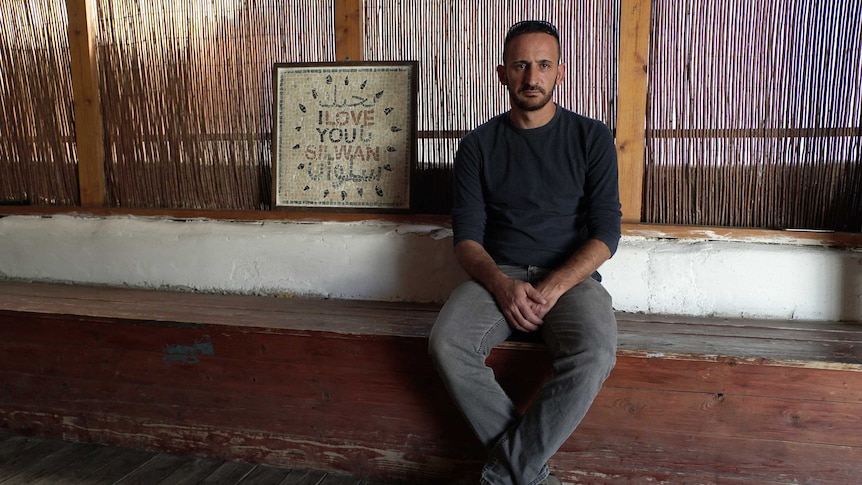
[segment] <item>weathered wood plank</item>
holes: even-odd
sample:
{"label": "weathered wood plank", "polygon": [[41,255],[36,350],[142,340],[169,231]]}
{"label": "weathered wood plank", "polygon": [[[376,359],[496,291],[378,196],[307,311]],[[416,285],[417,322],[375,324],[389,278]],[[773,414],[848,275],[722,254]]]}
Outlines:
{"label": "weathered wood plank", "polygon": [[[383,396],[383,400],[421,398],[421,389],[428,384],[430,365],[425,354],[425,341],[398,341],[393,338],[362,339],[250,334],[242,332],[194,333],[186,329],[165,329],[161,331],[131,332],[121,326],[106,324],[66,328],[60,325],[51,332],[51,325],[20,321],[16,324],[2,326],[3,330],[12,330],[17,324],[21,333],[32,331],[42,335],[49,331],[62,343],[17,343],[11,335],[0,342],[0,361],[6,370],[29,373],[36,369],[41,373],[66,376],[110,380],[118,377],[142,384],[169,381],[182,388],[207,387],[209,380],[235,376],[239,372],[268,394],[279,381],[268,382],[272,365],[279,365],[286,373],[292,369],[299,375],[314,375],[315,370],[303,367],[314,361],[325,361],[331,368],[344,368],[344,379],[362,381],[372,379],[375,371],[385,371],[401,375],[403,379],[390,388],[393,395]],[[719,387],[706,381],[711,375],[724,386],[735,385],[736,392],[764,392],[782,385],[781,392],[791,392],[802,397],[832,399],[836,396],[853,401],[862,399],[862,391],[849,386],[840,369],[826,369],[813,374],[793,370],[791,364],[779,372],[761,367],[780,363],[758,360],[723,359],[702,357],[682,363],[680,356],[642,354],[631,357],[641,359],[630,366],[619,365],[612,378],[625,377],[624,369],[634,373],[630,383],[619,385],[642,386],[651,382],[664,387],[672,383],[702,384],[689,390],[724,392],[728,387]],[[181,343],[191,344],[210,334],[214,356],[200,356],[198,372],[185,371],[181,363],[165,360],[164,348]],[[389,349],[394,345],[405,346],[405,351],[395,355]],[[681,365],[691,369],[690,378],[677,372]],[[30,362],[31,355],[44,355],[34,368]],[[83,354],[81,348],[90,349]]]}
{"label": "weathered wood plank", "polygon": [[128,475],[135,470],[144,465],[153,458],[154,453],[139,450],[123,449],[120,455],[106,463],[94,472],[88,475],[86,485],[113,485]]}
{"label": "weathered wood plank", "polygon": [[[27,438],[15,435],[5,430],[0,430],[0,444],[8,440],[9,444],[3,448],[4,454],[0,460],[0,472],[14,474],[3,484],[58,485],[116,483],[125,477],[129,479],[158,460],[160,455],[162,463],[179,462],[183,464],[158,483],[174,485],[192,484],[247,485],[277,485],[291,482],[285,481],[292,470],[245,463],[227,463],[213,459],[169,456],[155,452],[143,452],[120,448],[42,438]],[[361,477],[349,477],[312,472],[294,472],[293,479],[314,478],[314,483],[365,483]],[[25,460],[12,460],[23,455],[27,456]],[[110,468],[114,470],[108,474],[104,473]]]}
{"label": "weathered wood plank", "polygon": [[[862,370],[862,344],[859,340],[862,329],[855,331],[857,326],[848,325],[841,329],[841,333],[834,331],[826,332],[818,340],[819,330],[814,329],[796,334],[780,331],[774,332],[758,329],[758,335],[751,337],[722,335],[712,332],[695,332],[690,334],[670,331],[649,330],[642,326],[632,330],[622,322],[620,328],[620,349],[706,356],[731,356],[793,362],[797,365],[810,365],[817,366],[818,362],[834,364],[841,363],[857,366],[857,370]],[[87,319],[72,317],[36,316],[28,319],[29,325],[16,327],[15,322],[20,320],[20,314],[0,314],[0,324],[10,339],[38,341],[37,327],[75,335],[74,321]],[[105,319],[101,322],[106,327],[116,327],[113,331],[105,330],[105,338],[114,339],[103,344],[123,348],[131,343],[145,343],[134,341],[150,331],[131,331],[122,324],[148,327],[161,325],[146,321]],[[379,319],[369,318],[356,328],[373,325],[378,333],[384,326]],[[220,325],[209,326],[202,324],[196,328],[209,330],[200,333],[199,337],[219,331]],[[275,333],[277,329],[267,328],[259,330],[249,330],[253,333]],[[356,320],[351,320],[331,325],[350,327]],[[271,349],[271,345],[258,348],[259,354]],[[353,335],[333,331],[331,337]],[[191,326],[187,323],[177,323],[163,326]],[[306,330],[295,332],[289,329],[290,333],[309,335]],[[374,334],[361,336],[373,340]],[[323,326],[318,325],[320,333],[324,331]],[[663,328],[667,324],[656,324]]]}
{"label": "weathered wood plank", "polygon": [[12,479],[22,474],[42,460],[45,456],[71,446],[71,444],[58,441],[31,441],[26,440],[23,446],[18,447],[16,442],[15,453],[8,456],[3,462],[3,467],[0,471],[0,482]]}
{"label": "weathered wood plank", "polygon": [[[439,411],[454,412],[450,405],[439,398],[446,393],[440,386],[431,387],[424,404],[419,393],[413,403],[398,400],[397,391],[380,400],[381,387],[397,389],[396,383],[330,378],[319,374],[308,381],[298,379],[267,396],[260,389],[252,393],[223,381],[214,389],[166,389],[155,385],[121,384],[107,385],[97,380],[63,378],[35,379],[15,375],[3,376],[11,385],[4,397],[5,405],[16,409],[29,409],[34,405],[49,407],[56,413],[77,416],[88,412],[94,405],[110,416],[140,417],[148,422],[182,422],[186,425],[205,427],[217,421],[223,429],[245,429],[250,432],[270,429],[310,437],[359,441],[367,439],[397,447],[403,440],[402,435],[419,434],[447,439],[437,430],[459,425],[458,419],[441,420],[433,415]],[[858,433],[862,403],[803,399],[793,396],[752,396],[726,391],[675,391],[659,388],[620,387],[613,377],[599,395],[586,421],[626,430],[647,431],[656,426],[680,426],[706,434],[862,446],[862,434]],[[37,383],[50,390],[35,394],[28,389]],[[322,434],[320,421],[328,421],[327,431],[339,430],[337,434]],[[389,426],[382,430],[378,424],[383,419]]]}
{"label": "weathered wood plank", "polygon": [[[793,443],[783,441],[755,440],[730,437],[707,439],[689,435],[686,429],[630,433],[604,427],[595,427],[585,424],[552,460],[553,469],[571,473],[572,477],[601,470],[629,477],[648,477],[677,474],[685,477],[685,471],[702,472],[710,470],[719,483],[725,483],[723,477],[739,479],[740,473],[757,483],[773,480],[791,484],[795,477],[808,477],[803,483],[852,483],[853,477],[860,473],[859,448]],[[250,437],[242,444],[247,447],[272,445],[272,437]],[[424,475],[405,475],[413,483],[441,483]],[[347,447],[316,450],[320,454],[343,452]],[[353,465],[367,468],[370,456],[366,456]]]}
{"label": "weathered wood plank", "polygon": [[335,0],[335,13],[334,17],[335,23],[335,40],[336,60],[341,61],[364,61],[364,18],[362,6],[362,2],[358,0]]}
{"label": "weathered wood plank", "polygon": [[[30,343],[17,345],[3,342],[0,347],[3,351],[0,362],[4,371],[17,374],[82,380],[77,385],[87,386],[87,381],[112,387],[121,383],[140,387],[138,399],[151,389],[145,386],[159,386],[166,391],[204,390],[209,392],[216,385],[226,391],[246,394],[252,398],[267,397],[290,399],[308,396],[317,399],[328,396],[333,400],[347,401],[364,399],[366,403],[385,405],[391,402],[424,407],[428,404],[425,395],[430,385],[437,386],[436,378],[427,362],[415,360],[425,358],[403,352],[406,362],[415,362],[414,369],[421,369],[423,374],[411,374],[410,369],[381,366],[369,369],[361,366],[363,353],[353,357],[332,356],[335,375],[328,375],[320,366],[326,358],[316,357],[311,360],[284,362],[274,369],[269,361],[241,361],[236,359],[212,357],[201,357],[201,361],[193,364],[166,364],[162,352],[83,350],[75,346],[46,346]],[[28,359],[38,352],[49,352],[44,360],[28,364]],[[284,386],[284,376],[295,376],[290,386]],[[367,395],[362,383],[375,390],[374,396]],[[55,390],[46,388],[38,392],[48,395]],[[388,355],[395,360],[403,354]]]}
{"label": "weathered wood plank", "polygon": [[772,339],[762,338],[726,337],[711,335],[686,335],[682,334],[670,335],[639,333],[628,333],[621,329],[619,336],[619,349],[631,351],[647,351],[658,357],[660,353],[679,354],[708,357],[714,356],[750,359],[759,359],[766,363],[816,367],[822,365],[831,366],[848,370],[862,371],[862,345],[856,342],[803,340],[786,340],[777,335]]}
{"label": "weathered wood plank", "polygon": [[97,4],[95,0],[66,0],[68,15],[69,49],[74,108],[76,121],[75,130],[78,158],[78,172],[80,205],[84,207],[99,207],[107,205],[107,197],[105,169],[105,150],[104,127],[99,86],[99,76],[97,48]]}
{"label": "weathered wood plank", "polygon": [[357,477],[349,476],[342,476],[330,474],[327,474],[324,478],[320,483],[320,485],[359,485],[362,483],[362,479]]}
{"label": "weathered wood plank", "polygon": [[[484,454],[448,397],[427,356],[427,335],[437,310],[426,306],[411,311],[410,305],[185,294],[172,301],[176,294],[142,290],[120,291],[120,309],[110,310],[114,289],[57,291],[36,285],[46,295],[47,307],[22,284],[15,284],[11,295],[0,294],[0,425],[13,430],[197,456],[358,475],[420,483],[440,483],[480,465]],[[830,323],[667,318],[621,315],[618,363],[582,425],[552,462],[570,481],[624,483],[680,483],[739,483],[747,477],[761,483],[841,483],[862,472],[862,365],[859,361],[860,326]],[[550,368],[542,345],[511,343],[493,352],[489,361],[519,404],[527,403]],[[19,447],[9,438],[0,441],[0,449]]]}
{"label": "weathered wood plank", "polygon": [[184,463],[178,468],[165,477],[162,482],[175,485],[195,485],[206,479],[222,466],[223,462],[213,459],[194,459]]}
{"label": "weathered wood plank", "polygon": [[241,481],[253,471],[256,465],[248,463],[236,462],[225,462],[220,465],[213,473],[198,482],[201,485],[219,485],[227,483],[237,483]]}
{"label": "weathered wood plank", "polygon": [[[128,405],[100,405],[117,409],[106,412],[74,411],[74,419],[63,419],[72,412],[60,409],[58,413],[45,413],[42,408],[16,405],[14,412],[0,407],[0,415],[4,415],[13,429],[25,422],[36,434],[51,436],[61,430],[70,439],[81,441],[98,441],[114,445],[148,449],[158,449],[177,454],[203,455],[217,453],[231,459],[300,469],[341,470],[363,475],[372,462],[373,467],[407,475],[438,474],[448,469],[452,464],[472,460],[479,464],[482,456],[481,447],[463,423],[438,423],[431,415],[413,427],[407,422],[393,423],[390,415],[339,415],[349,406],[327,407],[310,414],[308,410],[314,403],[305,403],[299,406],[285,406],[280,412],[291,413],[294,417],[241,416],[217,426],[213,420],[224,420],[224,414],[200,410],[187,414],[176,412],[167,419],[160,418],[162,409]],[[361,421],[363,430],[356,430],[350,424]],[[413,434],[430,429],[429,435]]]}
{"label": "weathered wood plank", "polygon": [[[68,438],[81,441],[93,441],[145,449],[158,449],[170,453],[200,456],[210,453],[218,453],[231,459],[267,464],[271,466],[350,473],[390,480],[402,480],[415,483],[433,483],[455,465],[473,461],[474,468],[481,465],[481,447],[469,433],[463,423],[457,427],[449,427],[453,432],[449,440],[429,441],[434,437],[401,435],[397,445],[376,438],[385,436],[385,431],[369,436],[356,436],[352,439],[344,439],[336,430],[338,426],[344,426],[345,420],[330,424],[325,421],[317,421],[317,429],[308,434],[286,432],[276,424],[268,430],[242,429],[231,426],[207,424],[167,422],[99,412],[80,413],[72,422],[61,415],[49,415],[41,411],[18,410],[11,416],[13,429],[18,422],[26,422],[37,434],[48,435],[62,428]],[[384,417],[367,417],[381,426],[388,425]],[[455,435],[465,433],[463,443],[451,440]],[[475,447],[471,453],[466,447],[471,445]],[[389,436],[393,436],[398,430],[391,430]],[[446,458],[446,454],[454,454],[454,457]]]}
{"label": "weathered wood plank", "polygon": [[[238,408],[256,410],[241,416],[242,420],[254,420],[256,415],[284,414],[283,402],[313,404],[324,399],[327,413],[341,406],[349,407],[344,416],[351,416],[350,410],[364,411],[366,407],[376,408],[383,415],[395,413],[422,420],[441,406],[445,409],[445,400],[429,400],[425,393],[436,385],[433,373],[421,349],[404,348],[404,355],[386,354],[384,347],[371,355],[385,355],[394,362],[406,363],[409,371],[403,372],[384,366],[379,369],[367,369],[363,352],[328,353],[324,359],[313,351],[302,353],[300,344],[292,361],[275,368],[268,362],[214,357],[198,364],[198,370],[190,371],[188,366],[178,368],[165,364],[158,352],[125,351],[121,354],[102,355],[99,349],[92,350],[92,355],[82,354],[80,347],[60,345],[41,352],[56,357],[56,362],[40,362],[39,371],[54,377],[41,381],[39,376],[26,377],[30,371],[28,356],[40,353],[36,345],[20,348],[4,341],[1,360],[4,367],[16,373],[8,377],[7,396],[11,403],[16,388],[38,387],[40,394],[23,391],[19,398],[22,406],[29,400],[43,396],[55,406],[61,400],[67,413],[82,412],[95,401],[109,407],[132,405],[142,402],[162,401],[189,408],[193,406],[216,416]],[[630,379],[628,383],[616,380],[629,366],[620,364],[608,383],[609,389],[630,387],[636,389],[645,387],[649,377],[639,373],[644,379]],[[164,409],[142,409],[128,413],[142,412],[163,420],[177,419],[176,411],[169,406]],[[694,390],[706,396],[731,395],[728,389],[706,386],[686,389],[688,397]],[[756,390],[762,394],[774,384],[775,373],[764,375]],[[672,382],[680,379],[679,368],[667,370],[666,378]],[[345,424],[359,434],[369,432],[359,423],[351,425],[349,418]],[[332,367],[332,374],[321,380],[320,365]],[[292,380],[290,386],[279,386],[285,376],[299,376]],[[841,374],[824,371],[817,374],[844,379]],[[657,388],[663,393],[669,391],[671,384],[665,383]],[[741,421],[742,428],[757,427],[757,423]],[[797,372],[784,383],[791,384],[802,375]],[[104,384],[119,377],[130,383]],[[218,395],[211,394],[212,383],[218,381]],[[376,373],[380,370],[386,371],[387,380],[382,380]],[[716,365],[711,371],[726,369],[731,366]],[[749,380],[741,383],[747,388],[755,383]],[[808,377],[805,382],[828,380]],[[637,363],[633,368],[637,372],[645,363]],[[392,402],[398,402],[398,409],[387,407]],[[220,397],[221,392],[233,397],[228,400]],[[436,396],[446,394],[437,386]],[[111,365],[114,358],[118,359],[120,366]],[[322,347],[332,348],[333,343],[323,343]],[[662,363],[661,359],[652,359],[648,362]],[[814,399],[824,400],[828,393]],[[816,402],[801,407],[816,406]]]}
{"label": "weathered wood plank", "polygon": [[591,468],[562,473],[555,473],[567,484],[585,485],[602,484],[625,485],[641,485],[645,484],[656,485],[751,485],[755,483],[759,485],[791,485],[785,480],[766,478],[760,478],[755,481],[748,477],[718,475],[707,470],[692,470],[685,473],[635,469],[621,471],[617,468],[610,469],[589,467]]}
{"label": "weathered wood plank", "polygon": [[280,485],[318,485],[325,476],[325,474],[316,472],[306,471],[293,471],[282,481]]}
{"label": "weathered wood plank", "polygon": [[[144,320],[159,321],[153,315],[163,311],[169,316],[172,310],[178,315],[186,316],[188,312],[202,312],[206,323],[213,323],[209,317],[214,314],[227,314],[233,316],[248,314],[253,323],[262,322],[262,327],[277,326],[278,315],[338,316],[342,326],[349,327],[355,323],[344,317],[351,316],[396,320],[403,318],[409,322],[419,321],[426,325],[433,322],[438,306],[400,303],[279,298],[241,295],[220,295],[97,287],[82,287],[71,285],[50,285],[35,283],[3,282],[3,292],[0,296],[0,309],[61,314],[66,313],[93,316],[140,318]],[[679,331],[722,332],[734,333],[748,329],[818,331],[826,333],[834,331],[859,334],[862,329],[859,324],[834,322],[778,321],[761,320],[621,314],[618,319],[633,332],[637,329],[656,332],[665,332],[661,325],[669,324]],[[175,320],[186,322],[187,318],[164,318],[168,322]],[[708,327],[726,327],[721,329]]]}
{"label": "weathered wood plank", "polygon": [[862,403],[862,389],[854,385],[859,379],[858,372],[854,369],[805,367],[778,364],[760,360],[744,360],[733,358],[695,359],[670,355],[650,357],[642,354],[632,355],[618,356],[618,363],[608,381],[607,386],[638,389],[638,388],[687,392],[721,393],[738,395],[771,397],[790,396],[800,399],[855,403]]}
{"label": "weathered wood plank", "polygon": [[783,329],[800,329],[804,330],[815,329],[826,331],[834,330],[843,331],[862,331],[862,322],[819,321],[784,319],[757,319],[741,317],[735,318],[711,316],[698,316],[670,315],[635,313],[619,313],[618,318],[632,324],[642,324],[649,328],[650,323],[665,323],[684,326],[688,325],[723,326],[733,328],[746,327],[769,328],[778,330]]}
{"label": "weathered wood plank", "polygon": [[[702,435],[702,441],[714,441],[717,437],[754,438],[814,442],[845,439],[858,442],[858,408],[835,412],[825,411],[818,416],[816,403],[787,401],[778,409],[774,399],[752,400],[729,395],[719,398],[713,395],[695,395],[691,393],[655,392],[653,396],[643,391],[607,387],[600,395],[593,409],[585,421],[585,426],[601,426],[627,436],[648,433],[657,428],[661,429],[678,427],[691,436]],[[301,405],[296,408],[281,408],[273,412],[302,414],[308,421],[332,419],[331,415],[340,416],[330,423],[334,428],[351,427],[351,423],[361,422],[363,412],[359,411],[356,416],[350,415],[351,406],[340,407],[332,406],[316,416],[302,410],[307,405]],[[262,424],[268,423],[275,432],[283,425],[291,428],[298,437],[304,435],[309,441],[325,439],[312,425],[308,432],[292,428],[301,424],[266,421],[269,411],[259,418]],[[183,418],[187,426],[198,424],[203,433],[208,421],[224,416],[226,411],[216,411],[208,416],[197,411],[201,423]],[[388,431],[396,437],[411,433],[410,422],[393,425]],[[152,410],[143,407],[128,412],[130,421],[140,425],[133,416],[152,416]],[[389,443],[384,435],[372,434],[365,436],[383,446]],[[677,444],[677,437],[671,436],[669,441],[660,445],[665,450]],[[236,423],[224,422],[219,430],[228,434]],[[83,415],[82,422],[97,425],[97,417]],[[105,416],[117,429],[120,421],[116,416]],[[352,436],[352,442],[361,442],[364,431]],[[254,421],[253,416],[245,415],[241,417],[243,424]],[[367,415],[366,419],[377,422],[385,416]],[[236,433],[242,435],[254,434],[251,430],[236,429]],[[103,405],[96,403],[98,408],[111,408],[110,402]],[[734,404],[727,409],[719,409],[728,402]],[[62,413],[81,414],[80,409]],[[339,436],[328,435],[330,440],[340,440]],[[812,429],[817,434],[816,438],[811,435]],[[849,420],[842,424],[841,419]]]}
{"label": "weathered wood plank", "polygon": [[[112,304],[105,302],[101,308],[94,308],[87,317],[101,318],[105,321],[120,320],[130,323],[154,325],[216,325],[276,330],[319,331],[358,335],[398,335],[427,337],[435,314],[421,315],[408,311],[394,310],[390,313],[380,309],[365,309],[364,313],[356,309],[345,309],[346,315],[350,315],[349,324],[339,318],[338,312],[327,314],[308,311],[304,312],[301,308],[287,309],[281,312],[235,311],[213,308],[199,308],[185,309],[179,306],[169,306],[167,302],[149,307],[139,304],[129,309],[120,304]],[[52,305],[54,312],[47,312],[45,306],[31,313],[49,315],[55,318],[74,319],[80,315],[81,302],[68,302]],[[16,314],[21,315],[22,310],[13,310]],[[31,311],[39,304],[34,302]]]}
{"label": "weathered wood plank", "polygon": [[[706,439],[702,436],[690,434],[684,427],[661,429],[657,427],[646,433],[626,433],[604,427],[597,428],[584,424],[553,458],[549,464],[565,478],[573,479],[582,473],[617,475],[636,479],[632,483],[651,483],[654,476],[666,476],[678,473],[685,478],[664,483],[704,483],[688,480],[688,473],[711,477],[706,483],[724,483],[733,479],[746,479],[750,483],[768,483],[847,484],[856,483],[862,471],[861,450],[857,447],[834,446],[805,443],[726,437]],[[667,443],[675,443],[670,449]],[[607,483],[619,483],[615,479]]]}
{"label": "weathered wood plank", "polygon": [[[657,353],[686,354],[693,356],[724,356],[759,359],[801,366],[839,365],[843,368],[862,370],[862,343],[859,336],[862,330],[859,326],[849,324],[839,331],[835,330],[825,332],[815,329],[798,332],[772,331],[763,328],[749,329],[753,336],[727,335],[696,330],[685,333],[669,329],[665,333],[658,330],[670,324],[656,323],[657,328],[649,329],[642,325],[636,328],[620,322],[619,345],[621,351],[641,351]],[[150,331],[131,331],[122,325],[137,327],[174,327],[179,337],[190,324],[181,322],[159,322],[135,320],[88,319],[83,317],[67,317],[52,315],[28,315],[27,326],[16,326],[22,315],[17,313],[0,312],[2,331],[9,339],[39,341],[38,327],[75,335],[80,334],[74,327],[76,321],[86,321],[90,324],[102,323],[106,327],[117,327],[113,330],[105,330],[105,338],[113,338],[117,341],[106,341],[105,345],[120,347],[130,345],[141,335],[147,335]],[[300,326],[302,330],[266,327],[250,329],[248,333],[312,335],[333,338],[355,335],[339,330],[348,325],[336,322],[334,318],[318,319],[306,315],[303,322],[280,320],[281,324]],[[374,332],[360,333],[359,337],[364,339],[403,336],[386,332],[383,317],[351,317],[344,319],[357,324],[353,330],[374,327]],[[411,325],[424,328],[425,335],[429,331],[431,322],[389,322],[388,326],[405,328]],[[226,325],[209,325],[201,323],[197,328],[202,329],[200,337],[220,331]],[[257,351],[266,351],[271,346],[264,346]],[[233,331],[244,327],[234,324]],[[743,335],[747,330],[733,330]],[[80,335],[76,338],[97,338]]]}
{"label": "weathered wood plank", "polygon": [[[79,463],[84,460],[97,451],[97,446],[92,444],[70,443],[65,443],[63,447],[43,457],[23,470],[12,478],[11,481],[21,483],[31,484],[56,475],[70,464],[74,464]],[[59,480],[52,478],[51,482],[57,484]]]}
{"label": "weathered wood plank", "polygon": [[254,470],[241,480],[238,485],[281,484],[292,470],[285,468],[276,468],[265,466],[256,466]]}
{"label": "weathered wood plank", "polygon": [[149,485],[158,483],[164,479],[192,459],[187,456],[180,456],[163,453],[160,453],[115,483],[118,485]]}
{"label": "weathered wood plank", "polygon": [[[224,432],[251,433],[270,430],[279,433],[312,437],[315,441],[330,438],[357,441],[372,439],[399,447],[404,445],[406,438],[398,433],[405,431],[421,432],[423,441],[438,438],[438,444],[428,443],[426,451],[443,452],[454,438],[472,439],[467,430],[460,431],[462,422],[450,404],[446,403],[433,410],[414,410],[391,403],[387,406],[364,404],[358,401],[332,402],[321,396],[317,398],[278,399],[238,398],[221,390],[163,394],[156,388],[139,393],[133,390],[134,385],[123,385],[112,388],[122,395],[114,398],[106,392],[95,392],[98,384],[76,380],[53,379],[35,381],[54,385],[57,390],[83,387],[65,399],[59,395],[38,395],[28,399],[26,389],[18,379],[13,383],[21,392],[12,391],[0,407],[0,412],[8,413],[7,422],[20,427],[27,420],[46,423],[42,433],[54,431],[61,427],[72,433],[81,430],[85,435],[77,438],[85,441],[89,438],[113,438],[113,429],[121,439],[128,440],[139,434],[144,442],[159,438],[146,434],[146,423],[178,423],[175,430],[158,441],[169,441],[175,435],[181,435],[185,429],[196,425],[218,427]],[[104,417],[90,416],[93,408],[103,410]],[[51,409],[51,415],[39,416],[39,409]],[[389,428],[381,429],[380,422],[386,423]],[[139,396],[139,401],[131,400],[129,396]],[[211,406],[206,400],[220,401]],[[192,439],[198,436],[188,436],[183,439]],[[167,402],[165,396],[176,401]],[[58,418],[69,416],[64,422]],[[91,398],[85,394],[92,391]],[[185,450],[192,453],[199,450]]]}
{"label": "weathered wood plank", "polygon": [[22,452],[25,448],[34,444],[34,442],[24,437],[14,435],[4,430],[0,430],[0,433],[3,433],[3,441],[0,441],[0,463],[6,462],[11,457],[15,456]]}
{"label": "weathered wood plank", "polygon": [[[216,295],[109,288],[95,288],[10,282],[2,284],[4,291],[0,296],[0,311],[44,313],[50,315],[75,315],[104,317],[107,322],[117,319],[138,325],[227,325],[233,327],[249,327],[257,331],[296,330],[358,335],[377,335],[427,337],[438,307],[431,305],[412,305],[400,303],[312,300],[232,295]],[[800,364],[807,362],[836,362],[862,365],[862,325],[835,322],[773,321],[619,314],[620,349],[746,357],[794,361]]]}
{"label": "weathered wood plank", "polygon": [[[28,482],[31,485],[55,485],[89,483],[89,478],[128,451],[123,449],[111,447],[97,446],[90,454],[78,460],[70,461],[66,462],[63,467],[39,479]],[[117,480],[122,476],[116,476]]]}
{"label": "weathered wood plank", "polygon": [[21,282],[17,281],[0,281],[0,310],[54,314],[63,314],[65,310],[71,309],[70,315],[122,317],[125,308],[138,312],[167,310],[177,308],[178,312],[214,309],[221,311],[257,312],[272,317],[272,313],[348,316],[353,312],[383,316],[392,315],[419,315],[423,320],[429,316],[422,312],[429,312],[431,319],[439,309],[439,305],[414,303],[303,298],[225,294],[218,294],[95,286]]}
{"label": "weathered wood plank", "polygon": [[619,163],[620,185],[620,194],[624,222],[639,222],[641,218],[641,210],[643,187],[643,165],[645,153],[645,137],[651,4],[650,0],[623,0],[620,4],[619,88],[618,113],[616,131],[616,141]]}

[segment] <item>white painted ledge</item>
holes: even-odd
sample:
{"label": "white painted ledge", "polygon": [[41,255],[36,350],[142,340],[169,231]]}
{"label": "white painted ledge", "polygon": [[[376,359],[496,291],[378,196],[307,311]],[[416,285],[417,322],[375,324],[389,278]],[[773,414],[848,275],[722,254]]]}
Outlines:
{"label": "white painted ledge", "polygon": [[[91,217],[57,215],[49,217],[31,216],[0,217],[0,278],[215,292],[314,296],[337,298],[399,301],[442,302],[456,285],[466,278],[454,259],[450,230],[442,227],[374,221],[343,223],[329,222],[309,223],[272,221],[248,223],[205,220],[181,221],[127,216]],[[703,240],[662,240],[645,237],[624,237],[614,258],[602,267],[604,283],[614,298],[617,311],[687,315],[822,320],[862,320],[862,252],[816,246]]]}

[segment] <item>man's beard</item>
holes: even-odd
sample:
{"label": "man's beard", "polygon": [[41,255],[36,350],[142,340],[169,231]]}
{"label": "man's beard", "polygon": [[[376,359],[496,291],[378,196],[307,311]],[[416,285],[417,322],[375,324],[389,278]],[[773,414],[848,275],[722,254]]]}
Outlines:
{"label": "man's beard", "polygon": [[[536,111],[542,108],[551,101],[553,94],[553,89],[549,92],[538,86],[522,88],[515,94],[509,87],[510,97],[514,105],[519,109],[523,111]],[[543,96],[539,98],[521,98],[518,95],[526,91],[536,91],[542,94]]]}

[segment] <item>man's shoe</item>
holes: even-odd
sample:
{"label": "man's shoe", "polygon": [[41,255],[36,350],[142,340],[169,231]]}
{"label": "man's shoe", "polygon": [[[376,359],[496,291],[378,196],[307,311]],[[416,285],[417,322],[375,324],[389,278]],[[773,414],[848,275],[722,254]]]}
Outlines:
{"label": "man's shoe", "polygon": [[562,482],[556,477],[552,475],[549,475],[544,481],[539,484],[542,485],[562,485]]}

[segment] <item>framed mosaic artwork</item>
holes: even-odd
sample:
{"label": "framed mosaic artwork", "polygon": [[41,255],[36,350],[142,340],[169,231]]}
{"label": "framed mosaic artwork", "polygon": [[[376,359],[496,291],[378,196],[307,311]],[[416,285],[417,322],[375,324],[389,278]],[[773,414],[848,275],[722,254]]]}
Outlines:
{"label": "framed mosaic artwork", "polygon": [[410,181],[416,155],[416,130],[417,62],[395,62],[281,63],[273,66],[274,107],[273,112],[273,208],[392,211],[405,211],[410,209]]}

